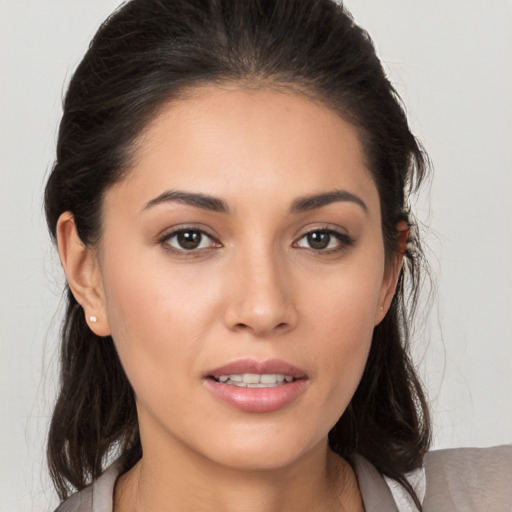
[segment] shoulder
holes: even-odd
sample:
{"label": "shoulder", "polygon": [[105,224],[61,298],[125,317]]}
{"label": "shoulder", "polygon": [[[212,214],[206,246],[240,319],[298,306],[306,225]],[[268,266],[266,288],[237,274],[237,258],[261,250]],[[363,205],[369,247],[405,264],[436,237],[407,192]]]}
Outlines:
{"label": "shoulder", "polygon": [[[461,511],[482,512],[512,512],[512,444],[489,448],[465,448],[433,451],[425,455],[423,467],[404,475],[422,504],[424,512],[457,512]],[[407,491],[398,483],[381,475],[373,465],[361,456],[355,455],[351,460],[358,479],[366,510],[373,511],[416,512],[417,509]]]}
{"label": "shoulder", "polygon": [[113,506],[113,496],[115,483],[119,474],[119,463],[114,463],[92,484],[80,491],[74,494],[61,504],[54,512],[112,512]]}
{"label": "shoulder", "polygon": [[74,494],[62,503],[54,512],[93,512],[93,497],[92,486],[89,486],[81,491]]}
{"label": "shoulder", "polygon": [[438,511],[467,510],[487,512],[491,510],[495,512],[510,512],[512,501],[512,445],[505,445],[489,448],[464,448],[434,451],[427,454],[424,461],[426,480],[426,491],[424,505],[424,511]]}

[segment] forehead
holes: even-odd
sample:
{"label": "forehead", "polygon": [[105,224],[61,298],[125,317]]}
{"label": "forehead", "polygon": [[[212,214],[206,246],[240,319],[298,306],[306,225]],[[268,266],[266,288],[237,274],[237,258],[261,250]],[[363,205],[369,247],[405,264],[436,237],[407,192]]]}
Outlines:
{"label": "forehead", "polygon": [[253,90],[209,86],[197,89],[187,97],[169,102],[152,121],[137,142],[133,166],[121,184],[127,185],[141,197],[150,199],[166,189],[179,189],[205,192],[236,202],[244,192],[266,198],[284,199],[288,194],[305,195],[328,189],[347,188],[350,192],[375,198],[376,192],[372,177],[366,166],[364,153],[357,129],[328,107],[302,94],[294,92],[265,89]]}

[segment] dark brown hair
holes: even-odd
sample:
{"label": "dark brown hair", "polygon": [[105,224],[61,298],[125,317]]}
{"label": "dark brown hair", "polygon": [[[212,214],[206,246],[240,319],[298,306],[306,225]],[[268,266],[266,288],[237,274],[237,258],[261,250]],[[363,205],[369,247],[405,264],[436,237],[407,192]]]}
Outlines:
{"label": "dark brown hair", "polygon": [[[397,222],[407,220],[412,228],[397,291],[385,319],[375,328],[370,354],[363,376],[350,405],[328,435],[331,448],[346,459],[358,452],[372,462],[382,473],[399,481],[414,495],[403,474],[419,467],[430,442],[430,423],[425,397],[408,355],[409,330],[419,291],[422,250],[408,210],[408,193],[420,184],[426,172],[425,156],[409,128],[400,100],[386,77],[369,35],[355,24],[345,8],[331,0],[133,0],[124,4],[101,26],[72,79],[66,95],[58,139],[56,160],[45,190],[45,206],[48,225],[54,239],[58,217],[65,211],[72,211],[82,243],[95,245],[100,237],[103,193],[128,171],[135,142],[163,105],[198,85],[224,83],[253,87],[282,86],[299,90],[323,102],[358,128],[368,163],[380,195],[383,234],[388,258],[397,248]],[[48,458],[51,474],[60,497],[64,499],[72,488],[81,489],[101,474],[106,457],[117,449],[126,470],[142,456],[133,391],[124,373],[111,337],[100,339],[87,327],[83,312],[68,288],[66,314],[62,332],[60,392],[52,419],[48,443]]]}

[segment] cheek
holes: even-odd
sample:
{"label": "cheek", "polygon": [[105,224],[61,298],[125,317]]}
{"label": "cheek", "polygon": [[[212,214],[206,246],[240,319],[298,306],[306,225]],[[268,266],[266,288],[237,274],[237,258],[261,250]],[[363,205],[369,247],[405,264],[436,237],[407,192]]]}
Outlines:
{"label": "cheek", "polygon": [[324,382],[326,402],[324,406],[330,408],[335,421],[347,405],[356,389],[365,367],[373,335],[375,315],[378,309],[382,281],[383,265],[377,260],[371,260],[368,264],[342,268],[335,274],[324,280],[321,287],[312,281],[308,286],[309,301],[307,319],[310,339],[317,340],[318,346],[312,353],[313,357],[322,359],[313,366],[321,369],[318,379]]}
{"label": "cheek", "polygon": [[139,331],[163,335],[167,337],[175,331],[177,327],[185,325],[190,328],[199,327],[198,319],[203,317],[205,305],[211,303],[211,290],[204,282],[196,268],[190,269],[186,264],[178,266],[170,264],[169,259],[163,250],[157,250],[153,247],[143,248],[139,245],[132,248],[128,246],[123,252],[111,250],[103,264],[103,278],[107,311],[114,337],[125,339]]}
{"label": "cheek", "polygon": [[194,366],[195,357],[215,316],[216,299],[215,295],[216,286],[205,286],[201,275],[189,276],[186,269],[177,272],[161,261],[157,262],[146,259],[145,264],[137,265],[133,259],[111,254],[104,265],[104,284],[107,313],[113,338],[124,368],[135,390],[143,394],[150,381],[154,387],[162,386],[169,387],[169,375],[179,375]]}
{"label": "cheek", "polygon": [[303,294],[309,298],[306,310],[311,312],[310,319],[320,328],[325,329],[327,337],[352,340],[356,343],[361,334],[373,332],[375,316],[379,307],[383,281],[384,265],[378,258],[372,258],[367,261],[355,261],[339,268],[334,272],[327,273],[323,278],[306,282]]}

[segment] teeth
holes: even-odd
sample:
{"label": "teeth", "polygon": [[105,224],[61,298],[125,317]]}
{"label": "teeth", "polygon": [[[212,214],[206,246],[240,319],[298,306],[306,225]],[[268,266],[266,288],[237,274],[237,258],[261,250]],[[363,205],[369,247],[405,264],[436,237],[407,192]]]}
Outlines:
{"label": "teeth", "polygon": [[273,387],[292,382],[295,379],[291,376],[280,374],[239,374],[221,375],[218,380],[222,383],[244,387],[260,388],[269,387]]}
{"label": "teeth", "polygon": [[260,383],[260,375],[256,374],[243,374],[242,377],[244,383],[249,384],[256,384]]}

